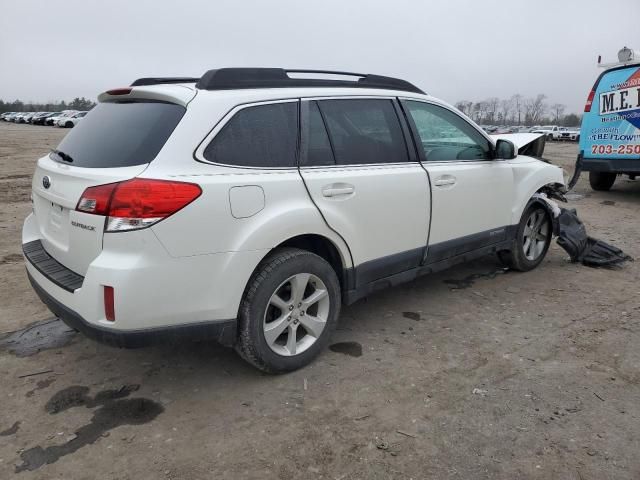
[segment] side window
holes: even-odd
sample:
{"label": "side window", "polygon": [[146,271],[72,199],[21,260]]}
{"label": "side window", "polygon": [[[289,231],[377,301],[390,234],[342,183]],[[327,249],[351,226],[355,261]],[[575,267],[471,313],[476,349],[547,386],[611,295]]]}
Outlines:
{"label": "side window", "polygon": [[307,125],[303,128],[302,149],[302,153],[300,161],[300,166],[319,166],[334,165],[335,161],[331,146],[324,122],[317,104],[314,100],[308,103],[309,111],[308,109]]}
{"label": "side window", "polygon": [[245,108],[237,112],[214,138],[204,151],[204,157],[209,161],[222,164],[255,167],[295,167],[298,133],[298,102],[293,102],[259,105]]}
{"label": "side window", "polygon": [[449,110],[439,106],[422,102],[412,101],[402,101],[415,125],[424,154],[427,161],[468,160],[485,160],[491,158],[490,142],[464,119]]}
{"label": "side window", "polygon": [[323,100],[317,101],[327,126],[337,165],[343,165],[408,162],[408,156],[407,149],[397,114],[391,100],[383,99],[346,99],[342,100]]}

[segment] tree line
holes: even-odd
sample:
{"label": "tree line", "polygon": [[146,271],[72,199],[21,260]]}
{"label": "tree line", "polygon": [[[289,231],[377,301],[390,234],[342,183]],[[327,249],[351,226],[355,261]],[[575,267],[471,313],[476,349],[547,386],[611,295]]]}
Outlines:
{"label": "tree line", "polygon": [[97,103],[83,97],[77,97],[70,102],[58,101],[44,103],[24,102],[20,100],[15,100],[11,102],[6,102],[0,99],[0,113],[9,112],[32,112],[41,111],[54,112],[66,110],[74,110],[87,111],[93,108]]}
{"label": "tree line", "polygon": [[534,97],[526,97],[516,94],[507,99],[501,99],[497,97],[493,97],[480,101],[475,102],[467,100],[458,101],[454,106],[478,123],[482,124],[503,125],[525,125],[530,126],[546,124],[554,124],[564,126],[579,126],[582,118],[574,113],[565,114],[566,106],[558,103],[549,105],[545,94],[539,94]]}

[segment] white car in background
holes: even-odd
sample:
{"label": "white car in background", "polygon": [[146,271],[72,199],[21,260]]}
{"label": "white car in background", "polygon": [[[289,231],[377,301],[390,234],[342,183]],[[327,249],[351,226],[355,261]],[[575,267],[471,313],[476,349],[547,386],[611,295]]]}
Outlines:
{"label": "white car in background", "polygon": [[74,110],[66,110],[61,112],[60,112],[56,115],[49,117],[46,122],[47,125],[56,126],[59,124],[57,123],[60,119],[69,117],[74,114],[78,112]]}
{"label": "white car in background", "polygon": [[202,78],[148,78],[101,94],[93,112],[50,153],[38,160],[32,184],[33,212],[26,218],[21,235],[28,278],[43,302],[70,326],[98,340],[122,346],[137,346],[163,338],[173,341],[188,336],[233,345],[243,358],[266,372],[283,372],[303,367],[323,350],[336,326],[341,307],[382,289],[488,254],[497,254],[511,268],[527,272],[543,262],[553,231],[551,207],[535,193],[559,189],[564,183],[562,169],[517,152],[537,135],[510,134],[494,140],[459,111],[405,81],[376,75],[331,73],[348,79],[307,78],[319,72],[270,68],[226,68],[208,71]]}
{"label": "white car in background", "polygon": [[75,126],[79,121],[83,119],[88,112],[79,112],[71,114],[68,116],[60,116],[56,122],[56,126],[63,128],[71,128]]}

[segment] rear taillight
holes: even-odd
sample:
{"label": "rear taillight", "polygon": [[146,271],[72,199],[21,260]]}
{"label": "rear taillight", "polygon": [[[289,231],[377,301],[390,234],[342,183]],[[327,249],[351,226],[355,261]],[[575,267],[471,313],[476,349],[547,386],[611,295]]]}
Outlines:
{"label": "rear taillight", "polygon": [[180,210],[200,196],[202,192],[201,188],[196,184],[172,181],[136,178],[122,182],[96,186],[87,188],[83,194],[75,210],[108,217],[105,231],[110,232],[133,230],[147,227],[156,223]]}
{"label": "rear taillight", "polygon": [[593,100],[595,96],[595,89],[593,89],[589,94],[584,108],[584,112],[590,112],[592,106]]}

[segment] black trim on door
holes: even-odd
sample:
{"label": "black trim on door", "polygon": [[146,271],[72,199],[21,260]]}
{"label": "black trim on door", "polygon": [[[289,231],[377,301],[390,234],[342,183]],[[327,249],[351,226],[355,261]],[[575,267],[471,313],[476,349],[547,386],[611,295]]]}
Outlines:
{"label": "black trim on door", "polygon": [[[427,257],[428,261],[425,265],[418,265],[402,270],[396,270],[403,258],[409,261],[417,253],[421,253],[423,249],[416,249],[369,261],[357,266],[353,269],[345,269],[344,278],[352,281],[346,284],[353,287],[343,292],[343,302],[348,305],[376,291],[410,281],[420,276],[444,270],[452,266],[482,257],[499,251],[511,249],[519,225],[509,225],[501,228],[448,241],[436,245],[436,254]],[[487,239],[493,239],[491,244],[486,244]]]}
{"label": "black trim on door", "polygon": [[430,264],[487,246],[504,241],[515,236],[515,232],[511,232],[512,229],[517,228],[517,226],[505,226],[498,228],[473,234],[428,246],[425,264]]}
{"label": "black trim on door", "polygon": [[384,277],[408,270],[418,266],[421,262],[423,257],[424,247],[417,248],[362,263],[356,267],[355,272],[356,288],[360,287],[367,284]]}

